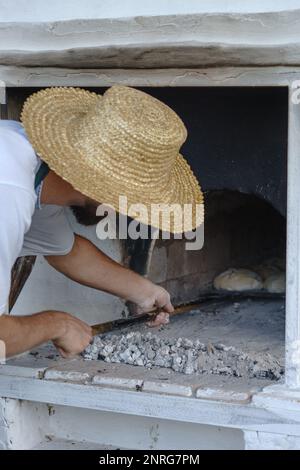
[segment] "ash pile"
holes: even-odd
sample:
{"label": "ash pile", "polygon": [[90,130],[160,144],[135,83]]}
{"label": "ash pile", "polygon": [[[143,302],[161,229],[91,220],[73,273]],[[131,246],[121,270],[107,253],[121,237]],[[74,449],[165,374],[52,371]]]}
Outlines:
{"label": "ash pile", "polygon": [[101,360],[111,363],[122,363],[149,368],[158,367],[168,368],[184,374],[213,374],[252,378],[267,378],[273,380],[279,380],[284,373],[284,368],[277,358],[268,353],[246,353],[231,346],[227,346],[221,343],[215,344],[210,343],[205,344],[200,341],[186,338],[162,338],[150,332],[144,334],[140,332],[130,332],[126,334],[116,335],[108,334],[96,336],[93,341],[82,354],[85,360]]}

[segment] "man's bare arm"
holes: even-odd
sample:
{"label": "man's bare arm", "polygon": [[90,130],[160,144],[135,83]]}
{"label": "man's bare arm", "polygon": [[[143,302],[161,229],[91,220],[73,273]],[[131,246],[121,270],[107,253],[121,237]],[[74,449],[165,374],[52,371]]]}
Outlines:
{"label": "man's bare arm", "polygon": [[88,345],[92,337],[90,327],[80,320],[66,313],[53,311],[46,311],[28,316],[22,316],[4,315],[0,316],[0,338],[4,343],[6,356],[9,357],[24,352],[50,340],[52,340],[56,347],[64,357],[71,356],[80,352]]}
{"label": "man's bare arm", "polygon": [[163,311],[171,313],[173,311],[173,307],[170,301],[170,297],[166,290],[132,271],[124,267],[107,256],[88,240],[80,236],[76,236],[73,248],[69,254],[60,256],[47,256],[46,258],[50,265],[73,280],[85,285],[113,294],[130,301],[138,305],[141,311],[148,311],[155,307],[162,307]]}

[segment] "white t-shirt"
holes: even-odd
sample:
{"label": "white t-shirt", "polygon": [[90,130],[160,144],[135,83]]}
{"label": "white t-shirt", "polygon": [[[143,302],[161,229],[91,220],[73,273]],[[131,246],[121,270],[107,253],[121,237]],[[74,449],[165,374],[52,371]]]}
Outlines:
{"label": "white t-shirt", "polygon": [[35,171],[38,164],[38,159],[30,143],[15,130],[13,126],[1,120],[0,127],[0,313],[5,312],[10,287],[11,277],[11,269],[22,248],[25,233],[29,230],[33,213],[35,208],[36,196],[34,189]]}
{"label": "white t-shirt", "polygon": [[18,256],[22,255],[53,254],[61,255],[69,252],[73,246],[74,234],[66,218],[63,207],[51,205],[45,205],[39,210],[35,210],[37,198],[34,187],[35,178],[40,162],[27,138],[23,127],[19,122],[13,121],[0,120],[0,315],[7,312],[7,305],[11,280],[11,269]]}

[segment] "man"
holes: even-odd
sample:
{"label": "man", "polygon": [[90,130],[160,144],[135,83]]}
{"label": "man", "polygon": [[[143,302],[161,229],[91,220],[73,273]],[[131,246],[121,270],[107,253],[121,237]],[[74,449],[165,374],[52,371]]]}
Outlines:
{"label": "man", "polygon": [[[64,207],[71,206],[79,222],[95,223],[96,207],[102,202],[122,211],[117,205],[117,197],[124,194],[131,203],[142,203],[148,205],[156,203],[202,204],[202,193],[196,180],[187,164],[178,152],[186,137],[186,129],[177,115],[167,106],[143,92],[122,86],[113,86],[103,96],[80,89],[68,88],[55,88],[43,90],[31,96],[25,103],[22,114],[22,124],[14,121],[0,121],[0,130],[0,299],[0,339],[5,343],[7,356],[15,355],[50,340],[65,358],[82,351],[91,342],[91,327],[68,312],[46,311],[20,317],[8,315],[7,303],[10,287],[10,273],[17,256],[43,254],[50,265],[74,281],[121,297],[136,304],[140,313],[158,307],[161,311],[154,321],[154,325],[167,322],[173,308],[167,291],[110,259],[89,241],[73,233],[64,214]],[[202,222],[202,217],[192,218],[190,228],[194,228]],[[168,231],[181,231],[174,220]],[[135,217],[141,222],[146,223],[144,215],[140,214]],[[156,228],[167,229],[160,221]]]}

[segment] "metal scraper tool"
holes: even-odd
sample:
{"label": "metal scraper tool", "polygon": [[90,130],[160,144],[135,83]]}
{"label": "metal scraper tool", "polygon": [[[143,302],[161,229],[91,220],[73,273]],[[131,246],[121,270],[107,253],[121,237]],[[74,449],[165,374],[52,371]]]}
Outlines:
{"label": "metal scraper tool", "polygon": [[[95,335],[102,334],[119,328],[128,326],[133,325],[137,323],[150,321],[156,315],[162,311],[162,309],[155,309],[153,311],[128,318],[120,319],[103,323],[92,325],[92,333],[95,337]],[[200,307],[200,303],[192,304],[179,306],[175,308],[174,312],[168,315],[173,316],[183,313],[187,312],[194,308]]]}

